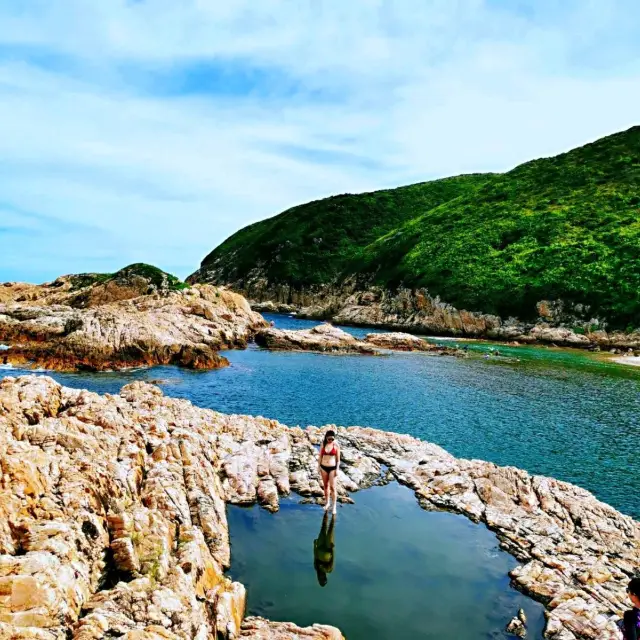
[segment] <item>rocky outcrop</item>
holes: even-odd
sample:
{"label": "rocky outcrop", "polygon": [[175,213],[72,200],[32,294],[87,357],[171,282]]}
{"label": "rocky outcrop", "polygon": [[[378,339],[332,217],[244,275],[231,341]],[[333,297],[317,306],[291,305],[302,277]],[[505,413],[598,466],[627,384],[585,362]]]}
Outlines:
{"label": "rocky outcrop", "polygon": [[299,330],[283,330],[272,328],[259,330],[256,334],[255,340],[258,345],[273,350],[310,351],[329,353],[357,353],[367,355],[381,354],[383,350],[412,351],[421,351],[439,355],[464,355],[463,351],[457,348],[445,347],[427,342],[419,337],[402,333],[367,334],[364,341],[357,339],[351,334],[326,323],[309,329]]}
{"label": "rocky outcrop", "polygon": [[293,307],[300,318],[328,320],[337,324],[361,326],[375,326],[430,335],[441,335],[488,339],[507,342],[540,343],[583,348],[601,348],[640,349],[640,331],[605,331],[606,324],[591,315],[587,307],[566,304],[561,301],[540,301],[537,306],[538,317],[532,321],[501,317],[476,311],[458,309],[437,297],[431,296],[428,290],[404,288],[389,290],[348,279],[339,284],[320,285],[303,289],[269,283],[257,269],[246,278],[237,282],[226,282],[213,270],[198,271],[191,277],[193,281],[221,283],[261,304],[273,303],[275,310],[279,305],[286,304],[289,313]]}
{"label": "rocky outcrop", "polygon": [[[141,383],[128,384],[117,397],[61,387],[48,377],[27,376],[0,381],[0,638],[50,640],[190,638],[296,638],[340,638],[332,628],[316,627],[304,630],[251,618],[243,622],[245,588],[223,576],[231,561],[224,503],[258,504],[277,512],[280,496],[293,491],[314,501],[323,495],[317,469],[317,451],[324,429],[289,428],[269,419],[226,415],[193,407],[189,401],[165,398],[158,388]],[[338,486],[341,501],[349,501],[349,493],[392,478],[412,488],[424,509],[449,509],[484,523],[497,533],[503,547],[523,563],[510,573],[516,586],[545,604],[548,610],[546,637],[558,640],[618,638],[614,620],[626,606],[625,584],[640,564],[640,525],[574,485],[481,461],[456,459],[438,446],[407,436],[358,427],[336,429],[343,453]]]}
{"label": "rocky outcrop", "polygon": [[373,346],[357,339],[351,334],[329,324],[322,324],[307,330],[282,330],[273,328],[263,329],[257,332],[255,338],[256,344],[272,350],[289,350],[314,351],[336,353],[357,353],[369,355],[374,355],[378,352]]}
{"label": "rocky outcrop", "polygon": [[395,333],[371,333],[366,335],[365,340],[368,343],[380,348],[393,350],[406,351],[430,351],[439,349],[436,345],[429,343],[425,340],[414,335],[403,333],[393,332]]}
{"label": "rocky outcrop", "polygon": [[299,311],[297,306],[281,303],[277,303],[270,301],[261,302],[249,301],[252,309],[262,313],[279,313],[284,314],[293,313]]}
{"label": "rocky outcrop", "polygon": [[77,289],[72,276],[60,279],[51,284],[38,286],[20,284],[1,287],[4,302],[0,304],[0,342],[11,347],[0,352],[0,362],[59,370],[89,369],[104,370],[147,365],[172,364],[193,368],[217,368],[229,363],[218,353],[220,349],[244,348],[255,330],[267,325],[261,316],[251,310],[246,300],[237,294],[207,285],[198,285],[175,291],[162,291],[138,277],[90,285]]}
{"label": "rocky outcrop", "polygon": [[311,627],[301,628],[291,623],[273,622],[257,617],[250,617],[245,620],[242,627],[241,637],[256,640],[344,640],[343,635],[336,628],[325,625],[314,625]]}

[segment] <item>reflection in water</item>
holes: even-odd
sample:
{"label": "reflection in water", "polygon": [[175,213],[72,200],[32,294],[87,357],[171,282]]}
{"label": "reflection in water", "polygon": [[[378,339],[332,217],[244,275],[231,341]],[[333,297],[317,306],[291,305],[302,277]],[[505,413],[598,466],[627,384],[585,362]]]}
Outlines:
{"label": "reflection in water", "polygon": [[314,540],[314,567],[316,571],[319,584],[324,587],[327,583],[327,574],[333,572],[334,562],[334,552],[335,546],[334,539],[335,513],[331,518],[329,525],[329,514],[325,513],[323,518],[321,530],[318,538]]}
{"label": "reflection in water", "polygon": [[[413,491],[394,482],[382,487],[374,487],[353,495],[355,502],[340,510],[339,524],[331,525],[331,515],[320,523],[324,514],[319,506],[300,504],[298,496],[283,497],[277,515],[257,507],[228,506],[228,520],[231,542],[231,578],[241,582],[247,587],[247,615],[256,615],[306,626],[319,623],[337,626],[349,640],[447,640],[451,638],[491,640],[508,640],[513,638],[503,629],[521,607],[528,617],[528,640],[541,640],[544,623],[543,607],[511,587],[508,574],[518,563],[500,548],[495,534],[460,515],[421,510]],[[316,553],[319,548],[329,552],[319,558],[321,573],[317,571]],[[339,561],[330,559],[337,543],[341,546]],[[314,540],[314,570],[311,566],[311,547]]]}

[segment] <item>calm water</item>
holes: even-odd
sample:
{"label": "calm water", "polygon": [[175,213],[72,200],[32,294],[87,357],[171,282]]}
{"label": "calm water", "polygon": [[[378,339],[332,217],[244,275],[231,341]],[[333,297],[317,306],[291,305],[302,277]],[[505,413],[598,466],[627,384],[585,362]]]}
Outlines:
{"label": "calm water", "polygon": [[[636,518],[640,517],[640,368],[609,364],[581,351],[499,346],[501,353],[520,358],[520,362],[505,362],[493,357],[472,359],[396,353],[383,357],[318,355],[309,353],[272,353],[255,348],[225,353],[233,366],[210,372],[191,372],[172,367],[104,374],[53,374],[62,384],[116,394],[122,385],[136,379],[158,380],[167,395],[188,398],[198,405],[225,412],[261,415],[292,425],[327,424],[370,426],[413,435],[439,444],[457,456],[484,459],[573,482],[594,492],[599,498]],[[273,315],[278,326],[298,328],[316,323]],[[490,346],[471,342],[469,350],[487,352]],[[356,334],[367,333],[362,329],[351,329]],[[18,373],[4,370],[0,375]]]}
{"label": "calm water", "polygon": [[495,536],[484,527],[475,525],[462,516],[445,513],[428,513],[420,509],[412,492],[396,483],[383,487],[376,487],[353,495],[357,504],[339,508],[334,527],[333,569],[326,576],[326,586],[321,586],[314,565],[314,540],[320,536],[323,519],[321,507],[297,504],[295,499],[284,500],[280,513],[272,514],[258,508],[229,507],[228,515],[232,537],[232,577],[244,583],[248,590],[248,613],[278,620],[293,620],[304,626],[319,622],[339,626],[349,640],[439,640],[450,638],[506,639],[505,626],[521,606],[528,616],[528,638],[541,639],[544,624],[543,607],[510,588],[507,573],[518,563],[499,549]]}

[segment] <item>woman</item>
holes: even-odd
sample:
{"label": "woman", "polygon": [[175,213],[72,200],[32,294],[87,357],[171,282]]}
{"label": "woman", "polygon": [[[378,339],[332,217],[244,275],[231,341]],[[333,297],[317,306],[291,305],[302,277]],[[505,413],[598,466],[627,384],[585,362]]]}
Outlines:
{"label": "woman", "polygon": [[335,440],[335,432],[329,429],[325,434],[319,457],[319,470],[322,478],[325,496],[325,504],[324,508],[327,512],[331,505],[331,499],[333,499],[333,514],[337,513],[337,498],[336,483],[337,473],[340,462],[340,450],[339,446]]}
{"label": "woman", "polygon": [[620,628],[623,634],[624,640],[638,640],[640,637],[640,577],[631,578],[627,588],[627,592],[634,608],[625,612],[623,618],[619,623]]}

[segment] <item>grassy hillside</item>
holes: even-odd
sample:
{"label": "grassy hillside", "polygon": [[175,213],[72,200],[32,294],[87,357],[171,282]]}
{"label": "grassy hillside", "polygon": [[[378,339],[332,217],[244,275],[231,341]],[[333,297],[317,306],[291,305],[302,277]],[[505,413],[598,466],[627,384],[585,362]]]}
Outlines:
{"label": "grassy hillside", "polygon": [[558,299],[592,306],[592,312],[606,318],[612,327],[640,326],[640,126],[555,157],[528,162],[503,175],[476,174],[355,196],[339,196],[303,205],[238,232],[204,259],[203,267],[215,268],[217,281],[236,282],[258,265],[271,283],[285,282],[294,286],[332,282],[346,274],[359,274],[362,280],[393,288],[400,285],[428,287],[430,293],[461,308],[526,319],[535,316],[535,303],[542,299]]}
{"label": "grassy hillside", "polygon": [[237,232],[207,256],[202,263],[202,268],[216,268],[216,281],[223,283],[240,280],[256,266],[260,266],[271,282],[304,286],[331,282],[341,275],[366,246],[394,227],[453,198],[472,192],[488,178],[488,173],[455,177],[393,189],[357,195],[340,195],[294,207],[270,219],[256,223]]}
{"label": "grassy hillside", "polygon": [[170,291],[183,289],[189,286],[173,275],[163,271],[157,267],[144,263],[134,263],[114,273],[93,273],[79,274],[70,276],[74,289],[78,289],[94,285],[105,284],[113,281],[121,283],[125,283],[135,278],[143,278],[160,290],[166,290]]}
{"label": "grassy hillside", "polygon": [[529,162],[501,176],[497,176],[474,192],[430,210],[393,230],[367,247],[353,270],[372,274],[377,282],[390,286],[398,284],[427,287],[444,300],[462,308],[525,318],[534,315],[536,302],[542,299],[562,299],[569,302],[587,304],[617,327],[640,326],[640,126],[556,157]]}

